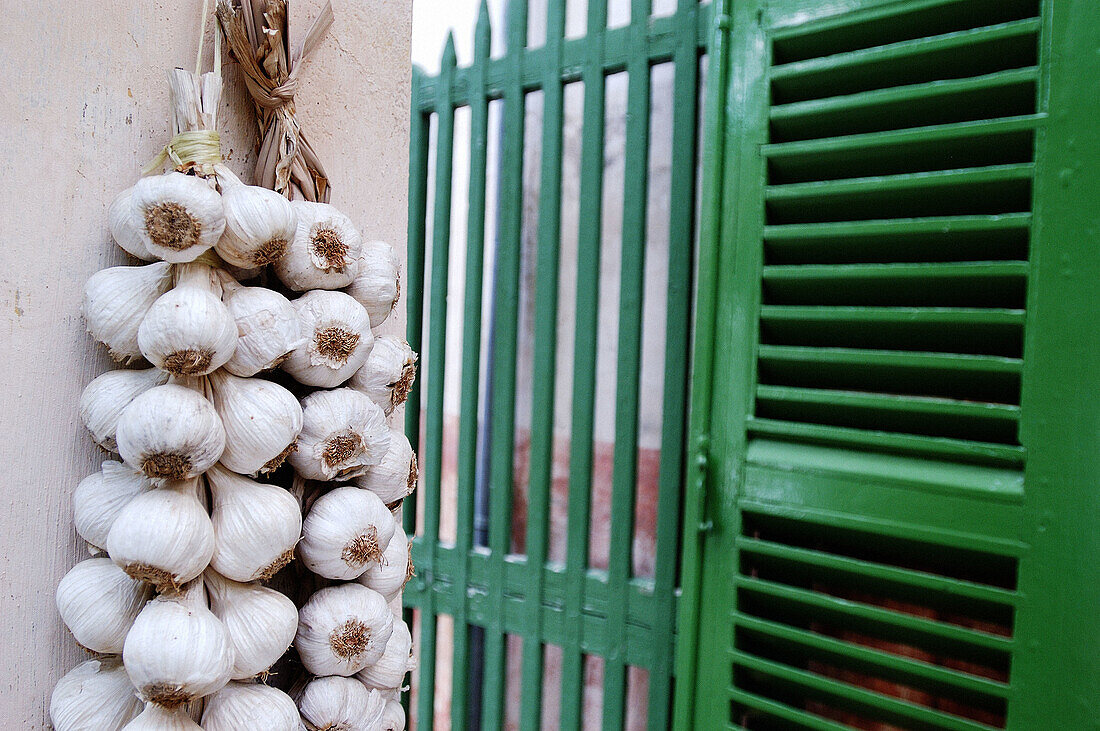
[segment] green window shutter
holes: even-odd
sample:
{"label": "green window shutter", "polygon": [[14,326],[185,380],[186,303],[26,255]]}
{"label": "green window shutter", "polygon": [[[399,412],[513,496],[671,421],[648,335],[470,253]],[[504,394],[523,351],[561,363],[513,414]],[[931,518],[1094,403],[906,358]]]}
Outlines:
{"label": "green window shutter", "polygon": [[[711,76],[728,87],[718,135],[709,139],[704,205],[713,200],[720,223],[709,230],[704,218],[701,268],[714,261],[713,280],[701,270],[693,433],[708,497],[688,513],[687,527],[702,526],[702,538],[686,537],[685,574],[700,570],[699,610],[680,623],[696,636],[682,638],[681,676],[696,682],[679,690],[677,720],[699,728],[804,729],[1033,729],[1058,718],[1057,728],[1096,728],[1097,631],[1079,615],[1096,611],[1096,544],[1074,506],[1096,513],[1098,396],[1094,338],[1081,320],[1096,312],[1096,217],[1076,212],[1100,189],[1067,160],[1082,136],[1095,141],[1080,94],[1096,89],[1095,19],[1081,3],[1029,0],[927,0],[827,3],[797,0],[718,3],[718,28],[728,28],[728,60],[715,53]],[[1059,625],[1074,628],[1094,656],[1073,647]]]}

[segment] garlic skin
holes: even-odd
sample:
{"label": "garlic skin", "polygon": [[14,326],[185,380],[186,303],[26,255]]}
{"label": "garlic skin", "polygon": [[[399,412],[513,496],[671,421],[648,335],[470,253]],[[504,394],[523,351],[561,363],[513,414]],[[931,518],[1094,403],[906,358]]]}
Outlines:
{"label": "garlic skin", "polygon": [[163,261],[142,266],[123,266],[106,268],[92,275],[85,283],[81,310],[89,333],[96,340],[106,345],[113,360],[128,364],[142,357],[138,342],[138,331],[146,314],[156,300],[172,287],[171,266]]}
{"label": "garlic skin", "polygon": [[362,670],[356,676],[366,687],[377,689],[381,691],[401,689],[404,684],[406,674],[415,668],[415,661],[412,654],[412,640],[410,630],[404,621],[396,620],[392,634],[380,659]]}
{"label": "garlic skin", "polygon": [[357,275],[362,247],[362,238],[350,219],[330,204],[294,200],[291,204],[297,217],[297,228],[285,256],[274,264],[276,275],[289,288],[296,291],[316,289],[332,290],[348,286]]}
{"label": "garlic skin", "polygon": [[399,406],[405,402],[415,380],[417,356],[407,342],[392,337],[380,336],[375,339],[374,345],[365,363],[350,379],[348,386],[366,394],[389,415]]}
{"label": "garlic skin", "polygon": [[233,650],[225,626],[205,605],[202,580],[198,580],[187,586],[180,595],[162,595],[149,602],[137,617],[125,641],[123,661],[131,680],[144,700],[172,710],[224,687],[229,680],[234,661]]}
{"label": "garlic skin", "polygon": [[342,731],[376,731],[380,729],[386,702],[378,691],[368,689],[354,679],[343,677],[318,677],[309,683],[298,698],[298,708],[309,729],[338,729]]}
{"label": "garlic skin", "polygon": [[329,388],[338,386],[348,380],[366,362],[373,347],[374,341],[366,311],[359,303],[344,293],[314,289],[293,302],[305,341],[291,352],[281,367],[298,381],[306,385]]}
{"label": "garlic skin", "polygon": [[380,731],[404,731],[406,724],[406,715],[403,707],[398,701],[392,700],[388,700],[385,706],[380,727]]}
{"label": "garlic skin", "polygon": [[150,363],[176,376],[198,376],[207,374],[220,367],[232,357],[237,343],[237,326],[225,305],[213,291],[213,270],[204,264],[189,264],[179,267],[177,286],[163,295],[154,302],[139,327],[138,342],[142,354]]}
{"label": "garlic skin", "polygon": [[203,731],[202,727],[197,724],[179,707],[172,710],[150,703],[140,715],[124,727],[123,731],[192,731],[196,729]]}
{"label": "garlic skin", "polygon": [[286,198],[272,190],[256,186],[246,185],[237,180],[233,182],[223,173],[224,167],[219,165],[219,178],[222,184],[222,201],[225,218],[225,227],[221,237],[214,247],[221,258],[232,265],[243,268],[259,267],[276,262],[284,256],[297,228],[297,216],[290,202]]}
{"label": "garlic skin", "polygon": [[105,658],[85,661],[71,670],[57,682],[51,696],[49,712],[54,731],[118,731],[139,714],[142,708],[142,704],[136,693],[124,668],[117,658]]}
{"label": "garlic skin", "polygon": [[364,306],[369,314],[372,327],[377,327],[385,321],[395,307],[400,295],[400,286],[397,257],[392,246],[382,241],[370,241],[363,244],[359,262],[358,274],[345,291]]}
{"label": "garlic skin", "polygon": [[176,172],[169,172],[165,174],[142,177],[133,187],[131,197],[131,214],[135,220],[145,247],[150,254],[166,262],[179,263],[190,262],[216,244],[224,231],[226,221],[221,197],[205,179]]}
{"label": "garlic skin", "polygon": [[382,410],[363,394],[348,388],[341,388],[328,391],[318,391],[302,399],[303,415],[303,428],[299,438],[298,450],[289,456],[289,460],[302,478],[323,481],[352,478],[363,474],[369,466],[379,463],[390,447],[390,435]]}
{"label": "garlic skin", "polygon": [[210,381],[213,388],[213,402],[226,434],[226,444],[220,459],[222,465],[235,472],[248,475],[272,472],[280,466],[289,454],[295,450],[297,439],[303,424],[302,408],[292,393],[278,384],[258,378],[241,378],[219,370],[210,375]]}
{"label": "garlic skin", "polygon": [[211,518],[215,536],[215,548],[210,561],[211,567],[225,577],[241,582],[270,579],[293,559],[294,549],[301,535],[302,524],[301,509],[296,498],[281,487],[259,483],[233,473],[218,464],[207,474],[212,496]]}
{"label": "garlic skin", "polygon": [[63,577],[56,591],[56,605],[63,621],[80,645],[90,651],[108,654],[121,654],[126,636],[136,617],[152,595],[150,588],[141,582],[131,578],[108,558],[90,558],[77,564]]}
{"label": "garlic skin", "polygon": [[301,727],[298,710],[293,700],[281,690],[264,684],[231,682],[208,699],[202,717],[202,728],[206,731],[298,731]]}
{"label": "garlic skin", "polygon": [[300,557],[309,570],[325,578],[343,580],[356,579],[382,559],[396,528],[396,522],[384,503],[371,492],[349,486],[333,489],[317,499],[303,522],[303,537],[298,547]]}
{"label": "garlic skin", "polygon": [[264,287],[244,287],[234,281],[223,278],[223,301],[236,324],[238,340],[234,354],[224,365],[224,369],[235,376],[250,377],[262,371],[274,368],[284,361],[291,351],[305,343],[297,313],[292,303],[279,293]]}
{"label": "garlic skin", "polygon": [[139,370],[115,370],[104,373],[92,380],[82,393],[79,404],[79,413],[82,422],[98,445],[108,451],[114,452],[117,448],[115,433],[119,417],[126,406],[137,396],[153,387],[165,384],[169,374],[154,368]]}
{"label": "garlic skin", "polygon": [[104,461],[101,466],[101,471],[87,477],[79,483],[73,495],[74,522],[78,535],[93,546],[101,549],[105,546],[110,529],[119,514],[134,497],[153,488],[153,484],[144,474],[116,461]]}
{"label": "garlic skin", "polygon": [[121,510],[110,529],[105,546],[112,560],[130,576],[153,584],[159,592],[178,591],[183,584],[199,576],[209,563],[215,547],[214,528],[198,496],[199,479],[182,482],[169,482],[159,488],[138,494]]}
{"label": "garlic skin", "polygon": [[369,490],[375,494],[386,504],[391,506],[406,497],[414,491],[418,478],[418,468],[416,456],[408,439],[400,429],[390,429],[390,447],[379,463],[368,468],[365,474],[356,479],[357,487]]}
{"label": "garlic skin", "polygon": [[150,253],[144,244],[139,223],[133,213],[133,203],[132,198],[133,186],[119,193],[109,206],[107,214],[108,226],[113,239],[125,251],[135,257],[144,261],[155,261],[157,257]]}
{"label": "garlic skin", "polygon": [[133,399],[120,414],[116,431],[117,444],[120,455],[127,464],[153,479],[181,480],[202,474],[220,458],[225,446],[225,431],[213,404],[199,393],[187,387],[171,383],[152,388]]}
{"label": "garlic skin", "polygon": [[210,598],[212,611],[224,624],[235,652],[235,660],[231,673],[233,679],[240,680],[252,678],[268,671],[290,646],[297,631],[298,612],[292,600],[281,592],[253,583],[239,583],[226,578],[209,568],[204,575]]}
{"label": "garlic skin", "polygon": [[381,561],[368,565],[367,569],[358,579],[359,583],[380,593],[387,602],[391,602],[398,598],[405,585],[414,573],[410,553],[411,544],[402,528],[395,520],[395,530],[383,554]]}
{"label": "garlic skin", "polygon": [[356,583],[347,583],[321,589],[313,594],[299,612],[299,623],[295,644],[305,668],[317,676],[335,675],[350,676],[379,660],[393,631],[394,619],[382,595]]}

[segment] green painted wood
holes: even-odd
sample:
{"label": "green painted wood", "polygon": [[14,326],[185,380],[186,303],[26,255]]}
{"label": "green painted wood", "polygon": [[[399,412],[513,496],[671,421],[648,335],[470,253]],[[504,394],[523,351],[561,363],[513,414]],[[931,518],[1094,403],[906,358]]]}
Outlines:
{"label": "green painted wood", "polygon": [[[850,731],[850,727],[823,719],[805,712],[792,710],[791,707],[739,689],[732,686],[729,690],[729,698],[744,706],[766,712],[770,716],[792,723],[798,724],[797,728],[811,729],[815,731]],[[736,725],[729,728],[737,728]]]}

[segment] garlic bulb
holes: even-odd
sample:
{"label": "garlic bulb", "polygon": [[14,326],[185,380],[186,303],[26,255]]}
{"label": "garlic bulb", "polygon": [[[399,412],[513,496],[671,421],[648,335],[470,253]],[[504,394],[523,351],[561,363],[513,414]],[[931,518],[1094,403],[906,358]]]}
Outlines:
{"label": "garlic bulb", "polygon": [[232,357],[237,343],[237,326],[229,311],[214,292],[213,270],[205,264],[194,263],[178,267],[177,286],[155,301],[142,321],[138,333],[139,348],[146,359],[157,367],[177,376],[197,376],[207,374],[220,367]]}
{"label": "garlic bulb", "polygon": [[370,564],[358,580],[361,584],[378,592],[390,603],[397,598],[407,582],[413,576],[413,568],[410,553],[411,544],[401,526],[395,521],[395,531],[379,562]]}
{"label": "garlic bulb", "polygon": [[211,601],[211,610],[224,624],[235,652],[235,661],[231,674],[234,679],[248,679],[266,672],[288,650],[297,632],[298,612],[292,600],[278,591],[256,584],[234,582],[210,569],[204,574]]}
{"label": "garlic bulb", "polygon": [[358,673],[356,677],[367,687],[382,690],[400,689],[404,683],[406,674],[415,668],[415,662],[412,653],[412,639],[408,626],[402,620],[396,620],[392,633],[381,658]]}
{"label": "garlic bulb", "polygon": [[167,262],[180,263],[191,261],[216,244],[225,229],[225,218],[221,197],[205,179],[176,172],[170,172],[162,175],[147,176],[139,180],[132,189],[130,214],[140,230],[143,243],[150,254]]}
{"label": "garlic bulb", "polygon": [[244,268],[263,266],[279,260],[284,256],[297,227],[297,215],[287,199],[273,190],[244,184],[222,164],[216,167],[222,188],[222,201],[225,218],[225,230],[214,248],[225,262]]}
{"label": "garlic bulb", "polygon": [[133,214],[133,203],[132,198],[133,186],[120,193],[111,203],[107,211],[108,227],[113,238],[118,245],[128,253],[137,258],[146,261],[154,261],[157,257],[150,253],[144,243],[139,222]]}
{"label": "garlic bulb", "polygon": [[213,391],[213,402],[226,433],[226,445],[220,459],[221,464],[234,472],[251,475],[270,472],[278,468],[290,453],[296,449],[296,442],[302,427],[302,408],[292,393],[278,384],[258,378],[241,378],[219,370],[210,375]]}
{"label": "garlic bulb", "polygon": [[110,529],[118,515],[135,496],[153,488],[152,482],[140,472],[117,461],[104,461],[101,466],[101,471],[87,477],[79,483],[73,495],[74,523],[78,534],[91,545],[101,549],[105,546]]}
{"label": "garlic bulb", "polygon": [[202,727],[197,724],[180,708],[169,709],[150,703],[140,715],[124,727],[124,731],[192,731],[196,729],[202,731]]}
{"label": "garlic bulb", "polygon": [[303,523],[303,536],[298,553],[309,570],[325,578],[346,580],[355,579],[371,566],[380,562],[396,528],[396,522],[384,503],[371,492],[350,486],[333,489],[317,499]]}
{"label": "garlic bulb", "polygon": [[398,700],[387,700],[383,713],[380,727],[380,731],[404,731],[406,724],[406,715],[403,707]]}
{"label": "garlic bulb", "polygon": [[301,727],[298,710],[293,700],[281,690],[262,684],[231,682],[208,699],[202,717],[202,728],[206,731],[298,731]]}
{"label": "garlic bulb", "polygon": [[118,450],[124,461],[150,478],[179,480],[202,474],[218,460],[225,446],[225,432],[213,404],[199,393],[182,385],[165,384],[146,391],[135,398],[123,411],[119,418],[116,433]]}
{"label": "garlic bulb", "polygon": [[342,731],[377,731],[380,727],[386,702],[378,691],[368,689],[356,680],[344,677],[319,677],[310,682],[305,688],[298,699],[298,706],[303,720],[309,729],[338,729]]}
{"label": "garlic bulb", "polygon": [[303,336],[296,311],[292,303],[279,293],[264,287],[244,287],[225,276],[223,282],[223,301],[236,324],[238,340],[234,354],[224,365],[225,370],[240,377],[250,377],[262,371],[274,368],[284,361],[292,350],[306,342]]}
{"label": "garlic bulb", "polygon": [[369,490],[378,496],[386,505],[392,505],[412,493],[416,486],[418,478],[418,468],[415,454],[408,439],[400,429],[390,429],[390,447],[379,463],[368,468],[365,474],[356,480],[356,484],[361,488]]}
{"label": "garlic bulb", "polygon": [[162,595],[149,602],[138,616],[125,640],[123,659],[128,674],[144,700],[172,709],[219,690],[229,681],[234,661],[233,652],[225,626],[205,605],[202,579],[187,586],[181,594],[174,596]]}
{"label": "garlic bulb", "polygon": [[82,393],[79,404],[79,410],[81,421],[91,434],[95,442],[108,451],[117,451],[115,433],[119,417],[124,408],[136,397],[149,389],[167,382],[168,374],[155,368],[140,370],[115,370],[104,373],[92,380]]}
{"label": "garlic bulb", "polygon": [[400,294],[400,286],[397,257],[392,247],[384,241],[371,241],[363,244],[357,276],[347,289],[347,293],[353,297],[365,307],[369,314],[372,327],[377,327],[385,321],[396,305]]}
{"label": "garlic bulb", "polygon": [[56,605],[63,621],[80,645],[90,651],[109,654],[121,654],[126,635],[139,612],[152,595],[149,587],[126,574],[107,557],[87,559],[73,567],[59,583],[56,593]]}
{"label": "garlic bulb", "polygon": [[105,658],[86,661],[78,665],[59,680],[53,691],[50,702],[49,714],[55,731],[118,731],[140,713],[142,704],[136,693],[124,668],[117,658]]}
{"label": "garlic bulb", "polygon": [[389,415],[398,406],[404,403],[413,384],[416,372],[415,365],[417,357],[407,342],[392,337],[380,336],[375,339],[374,345],[365,363],[352,377],[347,385],[366,394]]}
{"label": "garlic bulb", "polygon": [[269,579],[292,560],[295,546],[300,538],[302,525],[301,510],[297,500],[285,489],[272,485],[262,484],[235,474],[219,465],[211,469],[207,476],[211,490],[213,504],[211,514],[215,536],[215,548],[210,564],[217,572],[230,579],[243,582]]}
{"label": "garlic bulb", "polygon": [[138,341],[139,328],[146,314],[155,301],[172,287],[171,266],[163,261],[142,266],[123,266],[106,268],[92,275],[85,284],[81,310],[89,333],[98,341],[106,345],[112,358],[128,364],[141,357]]}
{"label": "garlic bulb", "polygon": [[342,388],[329,391],[318,391],[303,399],[303,428],[299,438],[298,449],[287,458],[303,478],[317,480],[349,479],[363,474],[368,466],[378,464],[389,449],[390,435],[382,410],[363,394],[348,388]]}
{"label": "garlic bulb", "polygon": [[348,217],[329,204],[294,200],[292,205],[297,216],[297,228],[285,256],[274,264],[276,275],[289,288],[296,291],[316,289],[337,289],[348,286],[356,276],[362,245],[361,236]]}
{"label": "garlic bulb", "polygon": [[307,293],[293,302],[305,341],[292,351],[281,367],[302,384],[328,388],[338,386],[348,380],[367,360],[374,343],[367,313],[361,305],[344,293],[316,290]]}
{"label": "garlic bulb", "polygon": [[299,624],[295,643],[305,668],[314,675],[352,675],[380,659],[393,630],[394,618],[382,595],[356,583],[347,583],[321,589],[313,594],[299,612]]}
{"label": "garlic bulb", "polygon": [[211,520],[198,497],[199,479],[182,482],[169,482],[159,488],[138,494],[121,510],[110,529],[105,546],[112,560],[130,576],[151,583],[160,591],[176,591],[183,584],[199,576],[209,563],[214,550],[215,536]]}

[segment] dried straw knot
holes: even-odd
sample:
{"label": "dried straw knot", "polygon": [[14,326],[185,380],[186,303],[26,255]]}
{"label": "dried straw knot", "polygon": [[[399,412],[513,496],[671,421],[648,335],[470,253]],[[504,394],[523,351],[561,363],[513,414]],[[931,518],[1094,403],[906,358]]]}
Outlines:
{"label": "dried straw knot", "polygon": [[175,251],[182,251],[200,243],[202,228],[200,222],[182,206],[174,202],[166,202],[148,208],[144,215],[146,230],[151,240],[156,244]]}

